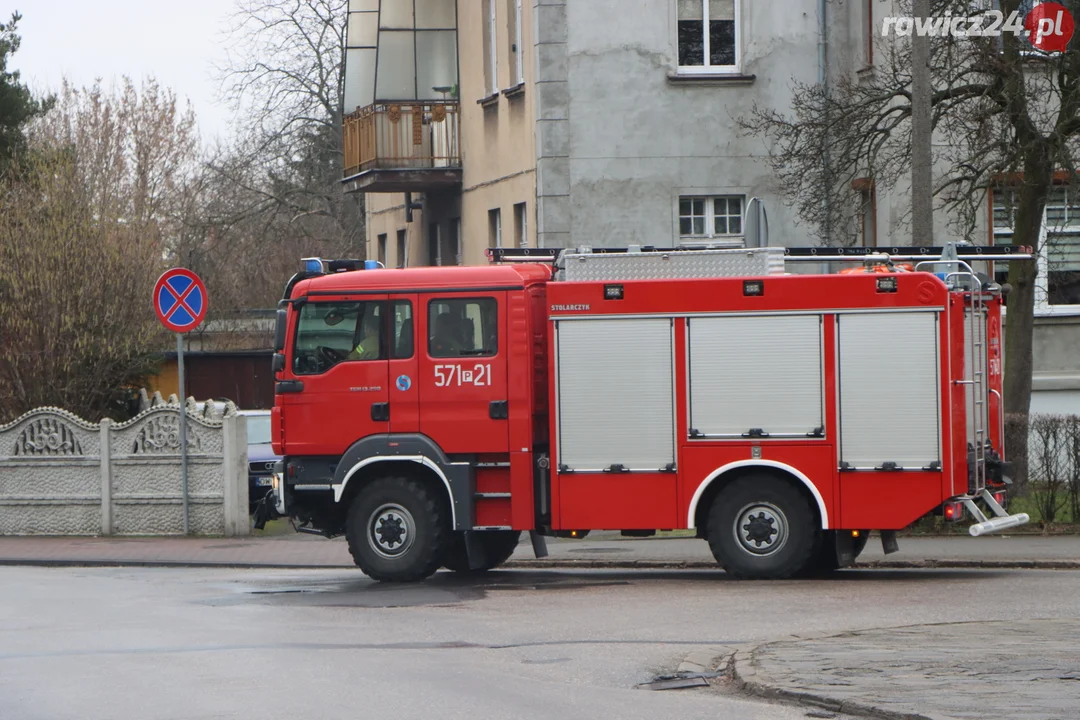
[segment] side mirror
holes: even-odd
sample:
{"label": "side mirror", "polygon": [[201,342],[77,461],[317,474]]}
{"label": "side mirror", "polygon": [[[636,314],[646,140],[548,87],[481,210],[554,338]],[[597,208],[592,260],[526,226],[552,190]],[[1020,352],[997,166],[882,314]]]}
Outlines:
{"label": "side mirror", "polygon": [[281,353],[274,353],[272,361],[272,369],[275,374],[282,372],[285,368],[285,356]]}
{"label": "side mirror", "polygon": [[276,315],[275,338],[275,351],[281,353],[285,347],[287,323],[288,313],[286,309],[278,309]]}

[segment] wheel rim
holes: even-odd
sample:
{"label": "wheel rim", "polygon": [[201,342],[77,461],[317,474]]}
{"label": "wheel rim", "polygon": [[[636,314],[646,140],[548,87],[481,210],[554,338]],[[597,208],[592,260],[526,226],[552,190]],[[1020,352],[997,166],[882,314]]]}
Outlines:
{"label": "wheel rim", "polygon": [[743,549],[755,556],[767,556],[776,553],[786,544],[788,537],[788,524],[785,514],[775,505],[760,502],[746,506],[737,514],[733,530],[736,540]]}
{"label": "wheel rim", "polygon": [[372,513],[368,526],[368,542],[372,549],[382,557],[390,559],[398,558],[408,552],[414,542],[416,533],[414,520],[409,511],[397,504],[385,504]]}

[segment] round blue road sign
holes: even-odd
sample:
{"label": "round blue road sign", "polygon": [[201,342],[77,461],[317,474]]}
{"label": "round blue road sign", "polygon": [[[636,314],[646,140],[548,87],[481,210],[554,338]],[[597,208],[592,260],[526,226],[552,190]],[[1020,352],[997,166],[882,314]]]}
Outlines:
{"label": "round blue road sign", "polygon": [[166,328],[174,332],[183,333],[193,330],[199,326],[205,317],[208,304],[208,298],[204,284],[198,276],[185,268],[174,268],[163,274],[156,283],[153,296],[154,309],[159,319]]}

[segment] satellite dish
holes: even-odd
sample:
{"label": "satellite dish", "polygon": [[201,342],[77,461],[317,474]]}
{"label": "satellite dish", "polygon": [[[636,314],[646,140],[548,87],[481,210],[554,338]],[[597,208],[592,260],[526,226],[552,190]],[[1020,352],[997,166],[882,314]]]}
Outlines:
{"label": "satellite dish", "polygon": [[755,197],[749,201],[744,218],[745,247],[755,248],[768,247],[769,240],[768,221],[764,203],[760,198]]}

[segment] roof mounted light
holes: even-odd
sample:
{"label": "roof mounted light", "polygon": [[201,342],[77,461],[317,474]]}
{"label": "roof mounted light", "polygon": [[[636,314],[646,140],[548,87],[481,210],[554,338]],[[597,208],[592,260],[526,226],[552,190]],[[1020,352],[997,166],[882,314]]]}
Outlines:
{"label": "roof mounted light", "polygon": [[303,258],[302,263],[303,271],[307,273],[325,273],[325,268],[322,259],[315,257],[317,258]]}

